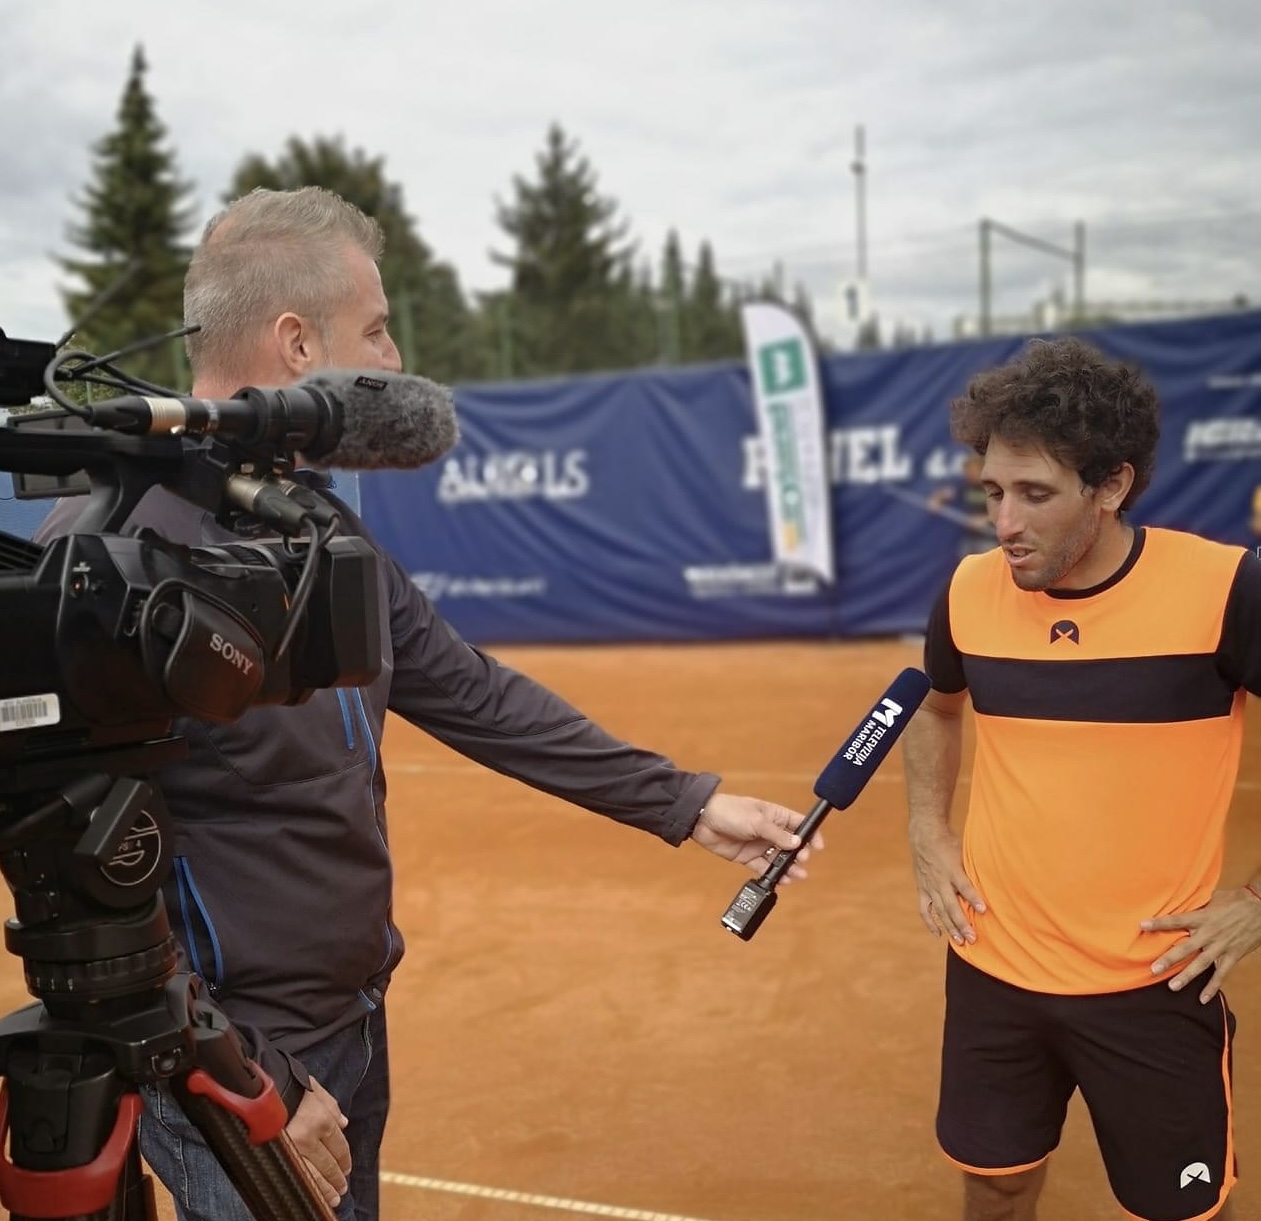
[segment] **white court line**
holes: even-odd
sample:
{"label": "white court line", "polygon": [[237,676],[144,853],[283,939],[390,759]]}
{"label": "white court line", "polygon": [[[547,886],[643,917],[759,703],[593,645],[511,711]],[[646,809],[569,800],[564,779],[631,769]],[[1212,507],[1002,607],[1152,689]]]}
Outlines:
{"label": "white court line", "polygon": [[600,1217],[618,1218],[622,1221],[703,1221],[699,1218],[587,1202],[404,1174],[381,1172],[381,1182],[413,1188],[462,1195]]}

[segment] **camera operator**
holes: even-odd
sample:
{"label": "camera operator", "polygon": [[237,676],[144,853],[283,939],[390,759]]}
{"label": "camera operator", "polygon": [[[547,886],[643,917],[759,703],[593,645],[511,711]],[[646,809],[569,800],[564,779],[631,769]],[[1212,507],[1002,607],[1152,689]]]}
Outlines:
{"label": "camera operator", "polygon": [[[718,793],[718,776],[683,772],[661,756],[617,740],[544,687],[463,642],[395,562],[381,555],[384,667],[366,688],[322,688],[301,706],[255,707],[231,724],[179,721],[190,755],[159,775],[176,826],[175,866],[164,888],[171,918],[189,963],[281,1090],[291,1116],[288,1130],[340,1218],[375,1219],[378,1211],[378,1156],[389,1100],[384,992],[404,947],[391,918],[391,864],[386,839],[381,737],[387,710],[394,711],[468,757],[499,772],[677,845],[687,839],[760,873],[768,850],[793,847],[801,814],[757,799]],[[211,219],[192,258],[185,285],[185,321],[201,327],[187,339],[196,397],[227,398],[245,385],[283,387],[322,367],[400,370],[378,269],[383,241],[380,226],[331,191],[307,188],[288,192],[256,190]],[[180,1218],[221,1221],[249,1216],[203,1139],[164,1089],[146,1089],[140,1142],[145,1159],[174,1195]],[[152,488],[127,523],[188,545],[219,545],[234,537],[208,513],[160,488]],[[40,540],[73,530],[77,504],[61,501],[39,533]],[[339,501],[346,533],[364,533],[362,523]]]}

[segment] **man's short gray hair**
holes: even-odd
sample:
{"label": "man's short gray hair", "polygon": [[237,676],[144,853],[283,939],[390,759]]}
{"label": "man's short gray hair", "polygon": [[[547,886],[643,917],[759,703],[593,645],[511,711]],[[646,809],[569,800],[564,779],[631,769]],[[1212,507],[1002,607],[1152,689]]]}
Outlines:
{"label": "man's short gray hair", "polygon": [[385,243],[380,225],[334,192],[316,186],[287,191],[258,188],[234,201],[209,221],[191,259],[184,286],[184,323],[202,328],[187,337],[187,350],[194,377],[206,372],[229,373],[245,364],[261,332],[286,311],[310,320],[323,344],[334,312],[355,292],[344,254],[348,245],[356,246],[376,261],[381,257]]}

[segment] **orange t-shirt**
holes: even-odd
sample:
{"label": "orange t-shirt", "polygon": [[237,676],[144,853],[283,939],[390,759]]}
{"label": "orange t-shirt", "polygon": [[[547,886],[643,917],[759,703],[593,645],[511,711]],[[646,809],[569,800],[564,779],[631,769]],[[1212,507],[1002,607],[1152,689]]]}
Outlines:
{"label": "orange t-shirt", "polygon": [[957,949],[980,970],[1026,989],[1061,994],[1113,993],[1153,982],[1149,964],[1184,934],[1140,932],[1141,918],[1198,909],[1210,899],[1222,865],[1224,828],[1239,765],[1245,691],[1218,663],[1224,615],[1245,551],[1169,530],[1146,529],[1121,572],[1095,590],[1056,594],[1022,591],[1013,581],[1000,549],[961,561],[948,590],[948,626],[955,657],[930,632],[925,665],[941,690],[960,689],[938,675],[961,671],[975,710],[977,744],[963,848],[965,869],[987,902],[988,912],[973,915],[977,943]]}

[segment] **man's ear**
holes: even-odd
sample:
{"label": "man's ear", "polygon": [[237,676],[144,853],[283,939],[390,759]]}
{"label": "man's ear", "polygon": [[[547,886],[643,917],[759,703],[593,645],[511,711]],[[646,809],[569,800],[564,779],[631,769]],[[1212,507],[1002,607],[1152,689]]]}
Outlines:
{"label": "man's ear", "polygon": [[1122,463],[1120,467],[1101,482],[1098,489],[1098,500],[1101,507],[1109,512],[1119,512],[1122,504],[1132,488],[1135,477],[1134,469],[1130,463]]}
{"label": "man's ear", "polygon": [[318,358],[314,328],[297,313],[287,312],[278,317],[273,325],[272,334],[279,359],[294,379],[301,378],[313,368]]}

